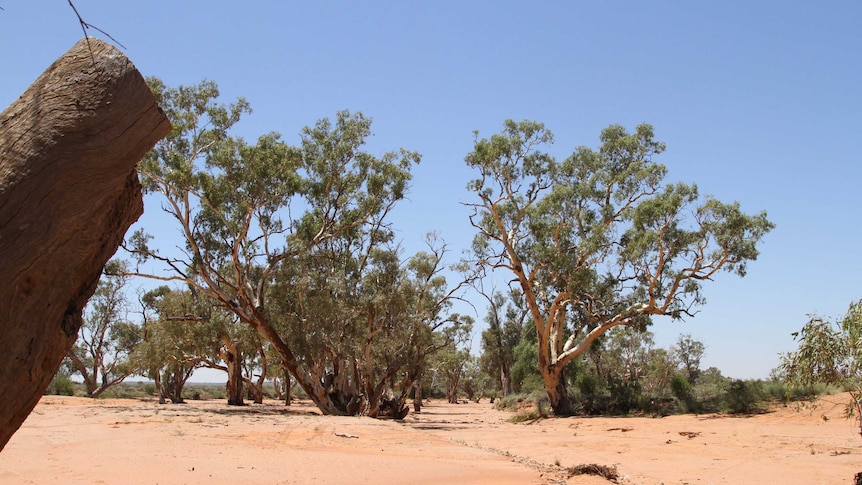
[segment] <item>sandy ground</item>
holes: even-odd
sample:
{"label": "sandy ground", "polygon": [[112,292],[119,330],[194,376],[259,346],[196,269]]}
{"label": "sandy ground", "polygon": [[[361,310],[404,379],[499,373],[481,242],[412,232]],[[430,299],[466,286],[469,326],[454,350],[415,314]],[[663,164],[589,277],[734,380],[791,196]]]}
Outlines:
{"label": "sandy ground", "polygon": [[647,484],[792,484],[850,484],[855,473],[862,470],[862,440],[852,422],[843,419],[843,396],[832,396],[813,412],[790,406],[753,416],[734,417],[710,415],[657,418],[582,418],[548,419],[518,424],[508,423],[511,413],[494,410],[488,402],[453,405],[435,401],[402,422],[364,418],[319,416],[308,402],[286,407],[276,402],[231,409],[221,401],[192,401],[184,405],[159,405],[153,401],[45,396],[0,455],[0,484],[209,484],[232,483],[257,484],[401,484],[603,484],[609,482],[593,475],[567,478],[562,468],[591,463],[617,467],[622,483]]}

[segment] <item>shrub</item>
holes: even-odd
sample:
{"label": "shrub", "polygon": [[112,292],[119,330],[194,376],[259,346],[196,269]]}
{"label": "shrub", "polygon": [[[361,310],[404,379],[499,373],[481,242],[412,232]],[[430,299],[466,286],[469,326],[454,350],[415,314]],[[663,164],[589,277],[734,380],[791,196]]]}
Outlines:
{"label": "shrub", "polygon": [[700,408],[694,398],[693,386],[685,376],[681,374],[675,374],[670,383],[672,394],[679,404],[680,410],[684,412],[694,412],[700,409]]}
{"label": "shrub", "polygon": [[736,379],[731,382],[729,388],[724,397],[724,403],[727,411],[734,414],[746,414],[758,411],[760,408],[759,404],[762,400],[762,394],[760,388],[759,383],[755,381],[747,381]]}
{"label": "shrub", "polygon": [[602,412],[603,407],[602,403],[604,395],[599,377],[592,373],[584,372],[579,375],[576,384],[577,394],[576,394],[583,411],[587,414],[597,414]]}
{"label": "shrub", "polygon": [[773,401],[780,401],[786,403],[803,400],[811,400],[819,396],[831,394],[840,390],[821,383],[804,385],[789,385],[779,380],[772,380],[763,383],[761,387],[764,398]]}
{"label": "shrub", "polygon": [[48,387],[43,394],[50,395],[56,395],[75,396],[75,384],[70,378],[69,374],[64,372],[61,369],[54,377]]}
{"label": "shrub", "polygon": [[511,394],[496,401],[494,405],[495,409],[510,411],[517,413],[509,421],[517,423],[547,417],[550,413],[550,405],[549,400],[545,391],[534,391],[530,393]]}
{"label": "shrub", "polygon": [[608,387],[610,394],[609,410],[615,414],[628,414],[635,410],[642,410],[644,407],[641,398],[641,387],[637,384],[613,379],[608,382]]}

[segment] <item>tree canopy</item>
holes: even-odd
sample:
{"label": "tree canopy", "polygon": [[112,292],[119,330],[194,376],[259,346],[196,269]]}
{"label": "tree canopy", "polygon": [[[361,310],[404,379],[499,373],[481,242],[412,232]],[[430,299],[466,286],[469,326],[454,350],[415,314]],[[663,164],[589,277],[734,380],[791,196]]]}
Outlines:
{"label": "tree canopy", "polygon": [[507,272],[520,288],[538,334],[538,363],[555,413],[565,416],[574,412],[563,380],[563,368],[575,357],[584,353],[601,334],[619,325],[646,327],[654,314],[680,318],[694,315],[694,307],[705,302],[701,287],[723,270],[745,276],[748,262],[758,258],[757,243],[774,227],[764,213],[746,215],[737,203],[723,203],[711,197],[701,198],[696,184],[664,183],[667,169],[653,160],[666,146],[655,139],[652,126],[641,123],[632,134],[615,124],[602,131],[598,151],[581,146],[561,162],[545,151],[553,141],[553,134],[537,121],[505,121],[503,131],[488,138],[477,138],[465,162],[480,175],[467,186],[476,196],[470,221],[476,232],[472,250],[478,265]]}
{"label": "tree canopy", "polygon": [[402,412],[404,401],[426,353],[436,348],[429,335],[466,323],[461,316],[448,314],[458,285],[450,289],[441,275],[445,243],[429,240],[429,251],[404,260],[387,218],[393,208],[404,197],[420,154],[402,149],[376,156],[362,149],[371,131],[371,120],[360,113],[338,112],[334,120],[324,119],[302,130],[299,146],[287,145],[276,132],[261,136],[254,145],[230,134],[231,129],[250,108],[242,98],[227,107],[218,101],[219,91],[214,82],[171,89],[155,78],[149,82],[175,129],[139,165],[144,190],[161,198],[163,210],[176,222],[186,245],[178,256],[162,253],[143,230],[133,234],[125,247],[139,262],[152,261],[168,272],[134,271],[137,276],[182,283],[250,327],[269,345],[306,393],[325,414],[377,414],[387,392],[395,395],[395,414]]}

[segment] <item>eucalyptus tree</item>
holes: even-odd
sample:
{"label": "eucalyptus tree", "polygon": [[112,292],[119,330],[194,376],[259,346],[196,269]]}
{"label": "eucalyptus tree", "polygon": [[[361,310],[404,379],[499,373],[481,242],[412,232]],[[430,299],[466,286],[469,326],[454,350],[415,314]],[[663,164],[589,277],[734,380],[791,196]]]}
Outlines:
{"label": "eucalyptus tree", "polygon": [[694,339],[691,335],[685,334],[680,334],[675,345],[670,348],[675,358],[682,366],[688,380],[690,384],[694,385],[701,372],[700,365],[706,349],[704,343]]}
{"label": "eucalyptus tree", "polygon": [[88,397],[98,397],[106,390],[122,381],[136,371],[129,357],[141,340],[140,328],[128,318],[129,304],[125,294],[128,277],[116,275],[124,266],[124,262],[115,260],[109,262],[93,296],[88,302],[76,344],[67,353],[67,358],[72,364],[74,369],[82,376]]}
{"label": "eucalyptus tree", "polygon": [[[324,119],[302,130],[300,147],[288,146],[275,132],[260,137],[254,145],[229,135],[231,129],[250,108],[242,98],[228,107],[218,102],[218,88],[212,81],[189,87],[168,88],[158,80],[150,79],[151,88],[174,126],[170,136],[158,143],[139,166],[144,191],[160,197],[163,209],[174,222],[185,240],[183,250],[173,255],[156,249],[151,237],[142,231],[133,235],[125,247],[141,261],[150,260],[167,272],[137,271],[137,275],[187,284],[250,327],[275,350],[284,365],[315,404],[326,414],[350,414],[347,403],[334,398],[328,391],[329,383],[319,380],[302,361],[297,349],[282,336],[268,307],[270,290],[277,274],[292,266],[309,267],[309,258],[322,257],[324,244],[342,244],[336,240],[369,237],[385,226],[386,216],[404,195],[411,177],[410,169],[421,157],[404,149],[377,157],[361,149],[370,132],[371,120],[359,113],[339,112],[334,121]],[[327,326],[328,321],[318,320],[313,323]]]}
{"label": "eucalyptus tree", "polygon": [[[191,316],[181,316],[177,318],[189,325],[197,326],[196,333],[202,336],[202,341],[210,344],[197,347],[198,354],[194,356],[201,367],[222,371],[227,374],[226,393],[228,405],[244,405],[245,389],[249,391],[256,403],[261,403],[263,398],[263,383],[265,376],[267,361],[259,335],[249,326],[238,321],[235,314],[227,312],[222,308],[212,304],[212,300],[195,298],[197,312]],[[178,319],[169,315],[168,319]]]}
{"label": "eucalyptus tree", "polygon": [[589,349],[594,339],[618,325],[648,326],[654,314],[678,318],[693,315],[695,306],[703,303],[702,284],[724,270],[744,276],[748,262],[758,258],[757,244],[773,226],[764,213],[749,215],[742,212],[738,203],[723,203],[713,198],[701,198],[696,185],[663,182],[667,169],[653,160],[666,146],[655,140],[651,125],[639,124],[633,134],[615,124],[602,131],[598,151],[582,146],[561,162],[545,151],[554,138],[542,124],[530,121],[516,122],[506,120],[503,131],[488,138],[476,137],[473,150],[466,156],[466,163],[480,174],[468,187],[477,197],[467,205],[475,209],[469,220],[476,231],[473,248],[480,265],[507,272],[521,290],[538,338],[538,365],[555,414],[568,416],[574,412],[562,375],[566,364]]}
{"label": "eucalyptus tree", "polygon": [[159,402],[164,403],[167,399],[174,403],[184,403],[183,392],[184,386],[195,370],[202,366],[202,360],[207,359],[218,342],[209,329],[201,323],[204,319],[201,315],[201,303],[190,290],[171,289],[167,286],[160,286],[141,295],[140,300],[142,307],[142,340],[131,356],[131,360],[142,375],[154,380],[159,396]]}
{"label": "eucalyptus tree", "polygon": [[489,304],[485,320],[488,328],[481,333],[482,357],[482,363],[490,375],[496,375],[502,395],[506,396],[512,392],[512,381],[511,374],[515,359],[515,349],[520,343],[528,311],[523,302],[522,294],[516,289],[505,294],[497,291],[489,295],[480,290],[480,294],[486,298]]}
{"label": "eucalyptus tree", "polygon": [[862,300],[851,303],[847,312],[840,320],[834,321],[813,315],[801,330],[791,334],[798,343],[798,348],[781,356],[779,366],[774,372],[788,384],[794,386],[810,386],[816,384],[837,385],[849,392],[850,400],[846,409],[848,417],[855,416],[862,436]]}
{"label": "eucalyptus tree", "polygon": [[607,338],[602,340],[602,350],[606,354],[603,360],[605,374],[604,377],[610,381],[631,387],[640,387],[645,376],[648,372],[651,359],[654,348],[654,335],[649,331],[644,331],[628,326],[622,326],[613,329],[607,333]]}
{"label": "eucalyptus tree", "polygon": [[273,313],[273,320],[281,322],[280,333],[297,353],[298,359],[316,380],[323,383],[327,395],[350,414],[402,417],[407,413],[406,401],[412,388],[424,371],[426,358],[456,339],[472,322],[470,318],[450,311],[460,285],[450,289],[442,275],[445,245],[435,239],[429,240],[429,251],[419,252],[402,263],[399,248],[367,243],[392,239],[382,231],[373,236],[357,238],[335,238],[321,245],[300,264],[284,266],[274,282],[270,309]]}

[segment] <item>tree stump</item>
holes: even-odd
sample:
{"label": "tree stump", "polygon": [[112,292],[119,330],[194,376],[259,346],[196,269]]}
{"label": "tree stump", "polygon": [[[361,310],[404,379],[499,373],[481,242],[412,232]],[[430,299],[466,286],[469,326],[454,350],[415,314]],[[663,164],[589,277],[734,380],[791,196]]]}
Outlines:
{"label": "tree stump", "polygon": [[100,40],[84,38],[58,59],[14,102],[0,114],[0,451],[35,406],[76,339],[86,301],[92,296],[104,265],[115,252],[129,227],[143,212],[141,188],[136,171],[136,164],[171,128],[140,73],[120,51]]}

